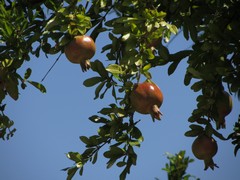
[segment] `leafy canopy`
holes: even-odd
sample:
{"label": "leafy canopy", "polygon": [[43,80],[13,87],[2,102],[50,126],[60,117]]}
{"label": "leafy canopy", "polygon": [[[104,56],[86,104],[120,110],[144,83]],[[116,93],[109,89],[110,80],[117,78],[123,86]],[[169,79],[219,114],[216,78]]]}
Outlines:
{"label": "leafy canopy", "polygon": [[[140,147],[143,137],[141,131],[136,125],[140,122],[135,120],[129,97],[134,82],[139,82],[141,76],[151,82],[151,68],[168,65],[168,75],[173,74],[181,61],[187,60],[188,66],[185,74],[184,85],[189,86],[195,92],[201,93],[196,100],[197,105],[188,120],[191,124],[190,130],[186,132],[186,136],[195,137],[203,133],[216,136],[222,140],[233,139],[236,155],[239,148],[239,124],[237,122],[232,134],[226,139],[218,130],[219,126],[214,127],[213,123],[219,124],[219,116],[216,103],[224,86],[231,93],[240,95],[240,53],[240,34],[239,30],[240,24],[240,3],[236,0],[228,1],[218,0],[190,1],[125,0],[99,0],[87,1],[84,6],[82,2],[77,0],[0,0],[0,15],[1,19],[0,38],[1,43],[0,50],[0,137],[9,139],[16,130],[13,126],[14,122],[4,113],[6,106],[4,99],[8,96],[17,101],[19,97],[19,88],[24,89],[30,84],[46,94],[46,89],[42,84],[31,79],[32,69],[28,68],[24,74],[19,74],[19,70],[26,61],[31,61],[31,56],[39,57],[41,52],[47,56],[51,54],[59,54],[58,60],[63,52],[64,47],[74,36],[89,33],[95,41],[100,33],[108,33],[109,43],[102,46],[102,52],[106,53],[107,64],[100,60],[92,60],[90,69],[98,75],[85,80],[83,84],[87,87],[95,88],[95,98],[103,99],[106,92],[110,92],[116,101],[101,109],[96,115],[89,116],[90,121],[99,124],[99,128],[96,134],[90,137],[80,136],[80,140],[85,144],[86,149],[83,153],[69,152],[66,156],[74,162],[74,166],[65,169],[70,180],[78,170],[82,176],[84,164],[90,161],[94,164],[97,160],[98,154],[102,147],[111,144],[108,151],[103,153],[104,157],[108,159],[107,168],[115,164],[123,170],[119,177],[123,180],[130,171],[132,165],[136,165],[137,155],[133,149]],[[181,30],[185,38],[194,42],[191,48],[172,54],[168,52],[167,43]]]}

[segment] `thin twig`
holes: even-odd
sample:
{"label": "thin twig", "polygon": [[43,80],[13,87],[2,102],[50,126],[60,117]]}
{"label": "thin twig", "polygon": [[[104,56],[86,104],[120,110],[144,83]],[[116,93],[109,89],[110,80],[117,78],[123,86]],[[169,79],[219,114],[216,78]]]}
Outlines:
{"label": "thin twig", "polygon": [[60,58],[63,53],[61,53],[58,57],[50,68],[42,79],[41,82],[43,82],[47,76],[53,68]]}

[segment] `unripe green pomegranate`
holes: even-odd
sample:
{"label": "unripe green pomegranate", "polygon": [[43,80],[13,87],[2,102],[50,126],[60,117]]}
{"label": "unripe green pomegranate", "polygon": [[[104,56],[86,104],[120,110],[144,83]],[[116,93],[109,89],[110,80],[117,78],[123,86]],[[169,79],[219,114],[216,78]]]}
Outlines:
{"label": "unripe green pomegranate", "polygon": [[159,87],[156,85],[152,83],[148,82],[145,82],[141,83],[135,84],[131,93],[130,96],[131,103],[134,110],[142,114],[149,114],[151,115],[153,119],[157,119],[160,120],[162,114],[159,109],[162,104],[163,100],[163,95]]}
{"label": "unripe green pomegranate", "polygon": [[96,46],[92,38],[89,36],[83,35],[85,36],[75,36],[73,40],[64,48],[64,52],[68,60],[73,63],[80,64],[83,71],[87,71],[91,66],[90,65],[89,59],[91,59],[94,55],[96,50]]}
{"label": "unripe green pomegranate", "polygon": [[210,137],[205,134],[201,134],[203,135],[199,135],[194,141],[192,145],[192,151],[194,155],[197,159],[204,160],[205,167],[204,170],[207,170],[209,166],[212,169],[214,169],[214,167],[218,167],[214,162],[212,158],[214,157],[218,150],[218,146],[217,143],[214,138]]}
{"label": "unripe green pomegranate", "polygon": [[217,126],[217,129],[224,128],[226,128],[225,119],[225,118],[232,110],[232,99],[230,95],[225,91],[221,91],[217,97],[216,101],[215,102],[218,115],[216,122]]}

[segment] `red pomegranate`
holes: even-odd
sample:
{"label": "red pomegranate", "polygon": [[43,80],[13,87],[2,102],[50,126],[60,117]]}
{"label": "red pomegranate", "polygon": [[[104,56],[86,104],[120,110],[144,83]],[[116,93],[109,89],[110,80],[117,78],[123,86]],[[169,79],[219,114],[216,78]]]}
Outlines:
{"label": "red pomegranate", "polygon": [[162,104],[163,100],[163,95],[159,87],[153,83],[148,82],[145,82],[141,83],[135,84],[131,93],[130,96],[131,103],[134,110],[142,114],[151,114],[152,118],[160,120],[162,114],[159,109]]}
{"label": "red pomegranate", "polygon": [[90,64],[89,59],[91,59],[94,55],[96,50],[96,46],[92,38],[89,36],[83,35],[85,36],[75,36],[73,40],[64,48],[64,52],[68,60],[73,63],[80,64],[83,71],[87,71],[90,67]]}
{"label": "red pomegranate", "polygon": [[210,137],[205,134],[201,134],[203,135],[199,135],[194,141],[192,145],[192,151],[195,157],[201,160],[204,160],[205,167],[204,170],[207,170],[209,166],[212,169],[214,169],[214,167],[218,167],[214,162],[212,158],[214,157],[218,150],[218,146],[217,143],[214,138]]}
{"label": "red pomegranate", "polygon": [[225,122],[225,118],[232,110],[232,99],[230,95],[225,91],[221,91],[217,97],[216,101],[215,102],[217,110],[218,116],[216,123],[217,125],[217,129],[224,128],[226,128]]}

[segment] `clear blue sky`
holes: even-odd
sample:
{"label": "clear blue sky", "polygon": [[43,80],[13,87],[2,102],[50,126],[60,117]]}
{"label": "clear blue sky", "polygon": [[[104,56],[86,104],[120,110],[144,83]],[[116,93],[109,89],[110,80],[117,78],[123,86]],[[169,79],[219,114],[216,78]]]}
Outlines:
{"label": "clear blue sky", "polygon": [[[109,92],[103,100],[94,100],[94,92],[95,88],[87,88],[83,86],[83,81],[88,78],[97,75],[91,71],[85,73],[81,72],[80,65],[71,64],[63,54],[59,61],[43,83],[47,89],[46,95],[41,93],[30,85],[24,91],[20,91],[21,95],[18,101],[7,98],[6,102],[7,104],[6,111],[10,118],[14,120],[17,131],[13,138],[8,141],[0,141],[0,180],[57,180],[66,179],[66,172],[61,171],[61,169],[71,166],[73,162],[67,159],[65,154],[70,151],[74,151],[83,152],[85,147],[83,143],[78,139],[81,135],[90,136],[97,132],[98,126],[88,120],[88,117],[95,114],[102,108],[114,101]],[[186,61],[182,61],[173,75],[169,76],[167,74],[168,65],[162,67],[158,67],[151,70],[153,80],[162,89],[164,96],[164,100],[161,110],[164,115],[161,121],[157,121],[153,123],[149,115],[144,115],[136,114],[135,118],[143,120],[137,125],[144,135],[144,141],[140,148],[135,148],[138,155],[137,166],[132,166],[131,174],[127,176],[127,180],[152,180],[156,177],[162,180],[168,179],[166,172],[161,170],[168,161],[164,153],[169,152],[173,154],[177,153],[181,150],[186,150],[186,155],[194,158],[191,149],[191,145],[194,139],[183,136],[190,124],[187,120],[193,110],[196,106],[196,100],[197,94],[190,90],[190,87],[183,86],[183,80],[186,66]],[[214,158],[220,169],[204,171],[204,166],[203,161],[195,160],[195,162],[190,164],[187,172],[204,180],[211,180],[216,179],[223,180],[227,179],[238,180],[239,176],[240,154],[235,158],[233,154],[233,146],[230,141],[224,142],[217,139],[219,148],[218,153]],[[77,173],[73,179],[89,180],[106,179],[113,180],[117,179],[122,169],[115,166],[106,170],[106,164],[107,160],[101,155],[107,147],[99,154],[97,163],[93,166],[90,162],[85,166],[84,173],[81,178]],[[32,67],[33,73],[30,80],[40,81],[58,56],[51,56],[47,59],[43,54],[39,59],[33,58],[31,62],[24,65],[21,70],[22,75],[28,67]],[[233,125],[238,117],[240,103],[234,96],[234,105],[232,113],[227,118],[227,129],[220,131],[226,136],[232,131]],[[178,36],[169,46],[171,52],[188,48],[190,44],[184,40],[181,36]],[[101,47],[105,45],[107,37],[101,36],[97,40],[97,52],[92,60],[98,59],[102,61],[106,61],[106,57],[101,53]]]}

